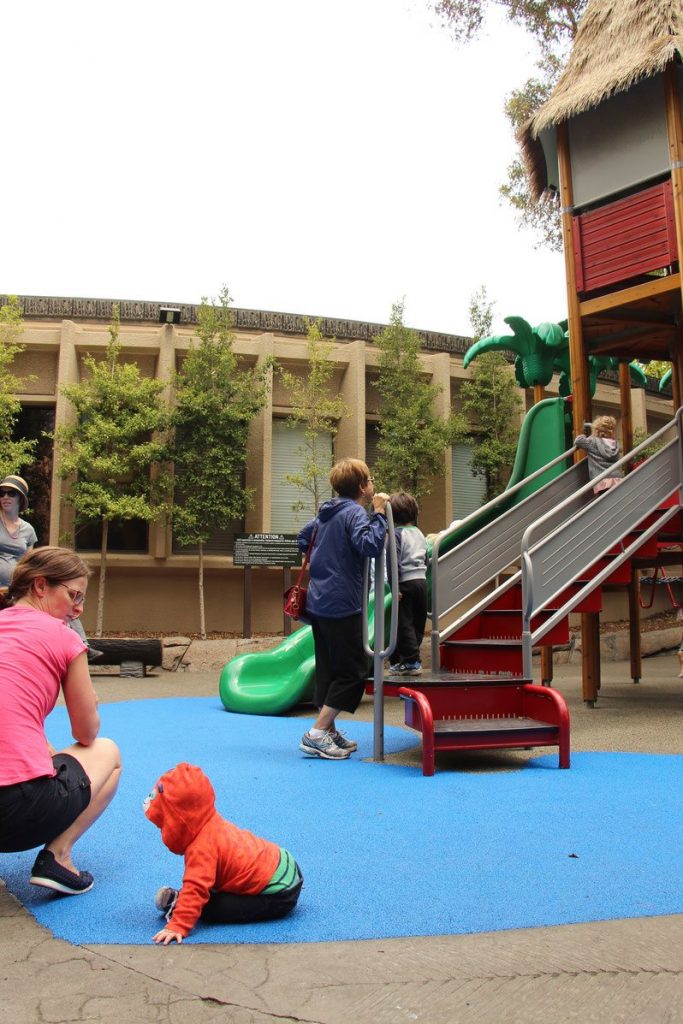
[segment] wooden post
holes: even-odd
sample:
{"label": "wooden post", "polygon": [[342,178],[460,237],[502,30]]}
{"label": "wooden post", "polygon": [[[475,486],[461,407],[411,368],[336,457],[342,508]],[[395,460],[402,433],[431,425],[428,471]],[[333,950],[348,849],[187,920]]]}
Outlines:
{"label": "wooden post", "polygon": [[535,384],[533,387],[533,398],[534,404],[537,404],[545,399],[545,387],[541,384]]}
{"label": "wooden post", "polygon": [[[681,103],[678,85],[678,74],[677,65],[673,60],[666,68],[664,76],[666,112],[672,187],[679,267],[683,267],[683,119],[681,115]],[[676,350],[671,353],[672,365],[672,380],[674,403],[674,410],[680,407],[683,400],[683,360],[681,352],[682,341],[679,337],[676,346]],[[683,282],[681,286],[683,292]]]}
{"label": "wooden post", "polygon": [[630,663],[630,671],[633,684],[639,684],[642,674],[641,647],[640,618],[640,603],[639,599],[640,589],[640,575],[639,570],[633,570],[631,581],[628,585],[629,619]]}
{"label": "wooden post", "polygon": [[244,568],[243,614],[243,638],[247,639],[251,638],[251,614],[252,592],[252,567],[247,564]]}
{"label": "wooden post", "polygon": [[[623,453],[629,452],[633,447],[633,418],[632,411],[631,390],[630,371],[628,363],[620,360],[619,369],[620,399],[622,418],[622,433]],[[630,467],[626,467],[628,472]]]}
{"label": "wooden post", "polygon": [[581,613],[582,651],[583,700],[588,707],[594,707],[600,687],[600,655],[599,632],[599,613]]}
{"label": "wooden post", "polygon": [[[291,587],[291,571],[290,567],[283,567],[283,594]],[[292,619],[287,615],[283,613],[283,633],[285,637],[291,635],[292,629]]]}
{"label": "wooden post", "polygon": [[[568,308],[569,341],[573,402],[574,435],[583,434],[583,424],[592,418],[587,355],[584,344],[574,256],[573,196],[568,127],[565,121],[557,127],[557,139],[563,238]],[[583,699],[588,706],[594,706],[600,681],[599,613],[581,613],[582,672]],[[578,456],[583,458],[585,453],[579,451]]]}
{"label": "wooden post", "polygon": [[[583,423],[592,419],[587,357],[584,346],[579,298],[577,290],[576,274],[574,257],[573,192],[567,123],[561,123],[557,129],[557,139],[562,217],[562,226],[568,308],[569,340],[573,402],[574,434],[583,433]],[[578,453],[582,458],[584,453]]]}
{"label": "wooden post", "polygon": [[671,353],[672,365],[672,395],[674,412],[683,405],[683,337],[675,351]]}

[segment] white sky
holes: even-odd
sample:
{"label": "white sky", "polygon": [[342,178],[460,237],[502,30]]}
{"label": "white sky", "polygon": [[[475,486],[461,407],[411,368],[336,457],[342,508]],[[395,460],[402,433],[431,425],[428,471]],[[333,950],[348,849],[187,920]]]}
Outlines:
{"label": "white sky", "polygon": [[24,0],[3,5],[0,75],[4,112],[0,238],[0,293],[194,302],[228,284],[236,306],[386,323],[393,303],[404,297],[408,325],[428,330],[470,334],[468,307],[471,294],[484,283],[496,309],[495,329],[505,330],[501,317],[521,314],[533,324],[564,317],[566,304],[562,256],[533,249],[533,237],[519,230],[497,191],[516,149],[502,110],[505,94],[532,74],[533,58],[522,35],[500,21],[476,44],[458,48],[420,0],[110,0]]}

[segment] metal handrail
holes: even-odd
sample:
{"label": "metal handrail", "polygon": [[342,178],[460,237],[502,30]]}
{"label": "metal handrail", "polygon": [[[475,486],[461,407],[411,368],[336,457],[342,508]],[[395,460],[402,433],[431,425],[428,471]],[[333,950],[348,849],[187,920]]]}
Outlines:
{"label": "metal handrail", "polygon": [[[370,558],[365,558],[363,567],[362,630],[363,643],[366,654],[373,659],[373,759],[379,761],[384,761],[384,662],[393,652],[396,646],[399,602],[397,556],[392,506],[387,502],[385,509],[387,528],[384,545],[379,555],[374,559],[375,569],[374,584],[374,647],[369,644],[369,598]],[[389,640],[385,648],[385,604],[384,600],[385,552],[388,545],[389,551],[391,603]]]}
{"label": "metal handrail", "polygon": [[[683,408],[679,408],[672,420],[549,512],[531,524],[524,533],[521,544],[523,601],[522,612],[523,672],[530,672],[532,647],[550,628],[560,620],[589,593],[606,580],[616,568],[632,556],[645,541],[656,534],[663,524],[678,512],[675,508],[663,514],[659,520],[645,529],[638,538],[622,550],[610,566],[605,567],[543,622],[542,630],[531,631],[531,617],[577,578],[575,572],[570,579],[557,578],[554,582],[555,594],[546,596],[536,604],[534,592],[534,575],[533,556],[546,546],[561,544],[560,536],[567,536],[568,528],[580,518],[586,516],[594,519],[602,509],[605,515],[609,509],[607,505],[595,505],[592,501],[567,519],[562,519],[562,513],[591,492],[597,483],[613,475],[615,469],[629,464],[656,441],[675,429],[676,435],[640,469],[635,472],[639,475],[644,470],[647,476],[657,472],[657,463],[662,462],[660,473],[668,468],[669,474],[663,483],[667,496],[682,488],[683,480],[683,432],[681,428]],[[634,526],[657,507],[663,499],[661,493],[654,498],[651,509],[648,502],[634,502],[631,511]],[[534,537],[550,520],[561,519],[559,525],[541,538]],[[626,496],[620,487],[618,492],[611,492],[602,501],[617,503]],[[602,557],[614,543],[614,539],[606,538],[604,550],[597,557]],[[671,460],[675,445],[677,457],[674,464]],[[628,482],[628,491],[635,491],[634,485]],[[637,480],[635,473],[629,480]],[[648,463],[652,473],[647,473]]]}
{"label": "metal handrail", "polygon": [[[467,526],[472,521],[492,510],[500,504],[509,500],[519,491],[556,465],[572,456],[578,450],[573,446],[510,488],[503,491],[497,496],[458,522],[456,526],[448,528],[437,535],[432,547],[431,565],[433,570],[439,558],[439,550],[442,543],[456,532]],[[443,557],[449,555],[452,549],[448,550]]]}
{"label": "metal handrail", "polygon": [[[496,577],[506,567],[498,561],[491,565],[491,572],[477,573],[475,583],[446,608],[442,608],[441,586],[440,581],[443,575],[443,568],[453,558],[463,558],[466,549],[469,561],[476,560],[477,546],[485,543],[484,538],[494,529],[498,532],[505,527],[507,520],[520,515],[520,511],[528,503],[538,503],[540,497],[566,479],[566,473],[577,472],[577,464],[570,465],[565,472],[552,479],[518,503],[487,523],[444,554],[439,554],[440,545],[455,532],[493,510],[503,502],[507,502],[521,490],[559,464],[567,462],[577,449],[573,446],[562,453],[478,510],[472,513],[457,526],[441,534],[436,538],[432,552],[431,573],[431,610],[430,615],[432,627],[431,640],[433,663],[437,665],[439,645],[444,636],[453,631],[458,624],[462,624],[462,617],[449,626],[444,635],[439,628],[440,620],[473,593]],[[506,565],[520,558],[517,546]],[[471,610],[465,613],[465,618],[470,617]]]}
{"label": "metal handrail", "polygon": [[[630,463],[637,454],[651,446],[653,442],[671,430],[673,426],[677,426],[679,439],[681,433],[679,424],[683,413],[683,406],[677,410],[673,419],[611,466],[592,479],[572,496],[559,504],[556,508],[542,516],[529,526],[522,539],[522,556],[531,546],[530,537],[546,521],[560,512],[572,502],[574,498],[593,490],[594,486],[602,480],[614,475],[614,470]],[[577,451],[576,445],[571,451]]]}

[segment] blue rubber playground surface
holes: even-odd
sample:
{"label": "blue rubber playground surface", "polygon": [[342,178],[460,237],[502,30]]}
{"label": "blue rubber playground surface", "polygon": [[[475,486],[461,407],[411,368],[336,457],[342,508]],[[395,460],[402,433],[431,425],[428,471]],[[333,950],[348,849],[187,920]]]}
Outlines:
{"label": "blue rubber playground surface", "polygon": [[[160,774],[182,759],[201,765],[214,783],[219,811],[236,822],[291,849],[300,864],[306,882],[296,911],[281,921],[242,926],[199,924],[187,941],[209,943],[296,943],[465,933],[682,913],[683,756],[618,753],[574,753],[570,771],[558,770],[556,753],[539,756],[518,770],[481,773],[441,771],[425,779],[418,768],[363,762],[372,753],[372,725],[350,721],[347,732],[359,741],[359,752],[343,763],[306,759],[296,747],[307,720],[242,716],[225,713],[218,698],[184,698],[102,705],[102,734],[115,738],[123,750],[124,772],[119,794],[105,815],[75,848],[76,863],[95,874],[95,889],[81,897],[59,897],[27,884],[36,851],[0,855],[0,873],[19,900],[56,936],[77,944],[147,944],[163,922],[152,904],[158,886],[180,884],[183,862],[164,848],[157,829],[145,819],[140,805]],[[48,721],[46,734],[60,747],[71,741],[65,711],[58,707]],[[386,751],[397,751],[413,744],[413,735],[396,728],[386,728]]]}

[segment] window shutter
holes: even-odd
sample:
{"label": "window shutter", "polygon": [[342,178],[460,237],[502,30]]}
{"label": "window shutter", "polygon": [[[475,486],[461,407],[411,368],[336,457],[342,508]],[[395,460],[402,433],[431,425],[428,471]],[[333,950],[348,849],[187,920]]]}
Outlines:
{"label": "window shutter", "polygon": [[452,485],[453,519],[461,519],[480,508],[485,502],[486,484],[485,477],[473,474],[471,466],[473,445],[454,445],[452,449]]}
{"label": "window shutter", "polygon": [[[272,501],[271,506],[271,531],[278,533],[297,533],[315,514],[313,507],[313,499],[309,492],[301,490],[285,479],[288,474],[295,474],[303,471],[305,456],[305,426],[289,426],[284,419],[275,419],[273,423],[272,438],[271,484]],[[329,469],[332,465],[333,455],[332,435],[326,432],[323,436],[329,446]],[[323,501],[332,494],[325,474],[325,485],[321,492]],[[292,507],[299,501],[303,501],[307,504],[303,511],[295,512]]]}

